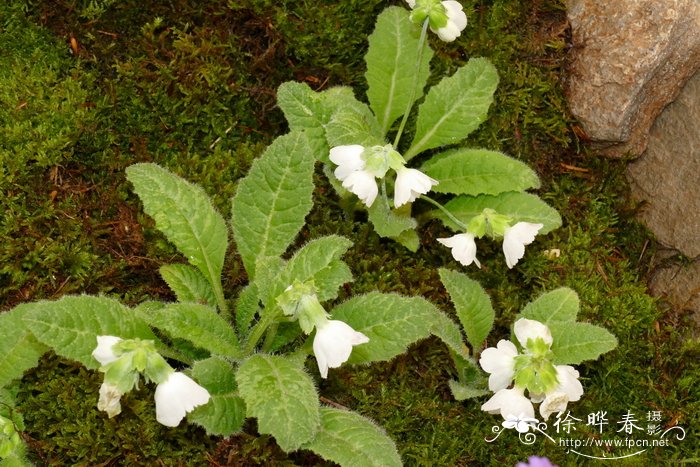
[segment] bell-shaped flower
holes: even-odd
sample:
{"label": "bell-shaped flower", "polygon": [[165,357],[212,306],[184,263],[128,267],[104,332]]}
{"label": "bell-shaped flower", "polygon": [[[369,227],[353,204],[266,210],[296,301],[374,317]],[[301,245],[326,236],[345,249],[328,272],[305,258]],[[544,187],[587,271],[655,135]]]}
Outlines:
{"label": "bell-shaped flower", "polygon": [[122,340],[120,337],[105,335],[103,336],[97,336],[97,347],[93,350],[92,355],[102,366],[104,366],[120,358],[114,353],[113,346]]}
{"label": "bell-shaped flower", "polygon": [[445,12],[447,16],[447,24],[444,26],[437,29],[430,28],[432,31],[437,34],[440,39],[446,42],[452,42],[460,35],[462,30],[464,30],[467,24],[467,18],[462,6],[459,2],[452,0],[447,0],[441,2],[445,9]]}
{"label": "bell-shaped flower", "polygon": [[430,191],[431,187],[438,184],[438,181],[428,176],[416,169],[402,167],[397,170],[397,176],[395,184],[394,203],[396,208],[408,203],[414,202],[417,197]]}
{"label": "bell-shaped flower", "polygon": [[186,375],[180,372],[172,372],[165,381],[157,385],[155,392],[156,414],[157,421],[165,426],[174,427],[178,425],[184,417],[196,407],[207,403],[211,397],[208,391]]}
{"label": "bell-shaped flower", "polygon": [[97,406],[98,410],[105,411],[110,419],[121,412],[120,398],[123,395],[116,386],[103,382],[99,391],[99,398]]}
{"label": "bell-shaped flower", "polygon": [[351,172],[343,181],[342,186],[358,196],[358,197],[367,207],[371,207],[378,194],[378,187],[374,176],[370,173],[363,170]]}
{"label": "bell-shaped flower", "polygon": [[488,373],[490,373],[488,385],[490,390],[495,392],[506,388],[511,384],[514,374],[515,358],[518,354],[516,346],[511,342],[507,340],[500,340],[495,347],[491,347],[484,350],[481,354],[479,361],[480,366]]}
{"label": "bell-shaped flower", "polygon": [[447,0],[443,1],[437,0],[405,0],[413,11],[411,19],[420,25],[428,17],[431,31],[437,34],[440,39],[447,42],[454,41],[461,33],[465,28],[467,24],[467,18],[462,6],[458,1],[452,0]]}
{"label": "bell-shaped flower", "polygon": [[331,148],[329,156],[330,160],[338,166],[334,172],[335,177],[342,182],[342,186],[350,191],[361,199],[367,207],[370,207],[376,198],[378,192],[378,188],[374,174],[366,169],[366,162],[362,155],[367,149],[360,145],[345,145]]}
{"label": "bell-shaped flower", "polygon": [[543,226],[543,224],[536,224],[525,222],[519,222],[514,225],[505,229],[503,241],[503,250],[508,268],[512,268],[524,255],[525,249],[525,245],[528,245],[534,241],[536,235]]}
{"label": "bell-shaped flower", "polygon": [[583,388],[579,380],[579,372],[571,366],[567,365],[556,365],[558,385],[555,389],[546,393],[546,395],[539,408],[540,413],[545,420],[553,413],[563,412],[566,408],[569,402],[578,401],[583,393]]}
{"label": "bell-shaped flower", "polygon": [[361,156],[365,149],[362,145],[345,145],[332,148],[331,147],[329,156],[330,160],[338,166],[334,172],[335,176],[338,180],[343,181],[353,172],[365,169],[365,162]]}
{"label": "bell-shaped flower", "polygon": [[551,332],[547,326],[541,322],[524,318],[519,318],[514,325],[514,334],[524,349],[528,347],[528,341],[535,341],[540,337],[549,348],[553,342]]}
{"label": "bell-shaped flower", "polygon": [[481,410],[485,411],[492,414],[500,414],[506,420],[510,418],[517,417],[521,419],[526,418],[534,418],[534,408],[531,401],[524,394],[524,388],[515,387],[511,389],[502,389],[498,391],[485,403],[481,406]]}
{"label": "bell-shaped flower", "polygon": [[476,257],[476,246],[473,234],[467,232],[467,233],[458,234],[448,238],[438,238],[437,241],[450,248],[453,258],[465,266],[469,266],[473,262],[480,268],[480,263]]}
{"label": "bell-shaped flower", "polygon": [[322,378],[327,378],[328,368],[338,368],[343,363],[347,361],[352,351],[352,347],[369,342],[369,338],[363,334],[354,330],[351,326],[342,321],[334,320],[327,320],[322,324],[316,327],[316,334],[313,343],[313,349],[319,369],[320,374]]}

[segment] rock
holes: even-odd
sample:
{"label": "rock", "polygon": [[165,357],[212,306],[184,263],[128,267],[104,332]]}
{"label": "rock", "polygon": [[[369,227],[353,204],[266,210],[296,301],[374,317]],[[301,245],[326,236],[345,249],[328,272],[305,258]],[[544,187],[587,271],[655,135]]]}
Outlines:
{"label": "rock", "polygon": [[678,264],[657,269],[652,276],[649,285],[652,295],[662,298],[670,305],[675,316],[679,316],[684,313],[691,312],[694,321],[696,325],[696,334],[700,332],[700,260],[697,260],[689,265],[685,266]]}
{"label": "rock", "polygon": [[686,82],[700,66],[700,3],[696,0],[625,0],[611,1],[589,0],[568,0],[567,9],[572,31],[572,58],[567,86],[567,95],[571,111],[580,122],[587,136],[606,154],[611,156],[640,155],[646,146],[648,131],[663,108],[676,97]]}
{"label": "rock", "polygon": [[697,127],[700,120],[700,72],[688,82],[677,99],[665,109],[652,128],[646,153],[636,161],[629,165],[627,175],[630,180],[633,198],[645,202],[640,213],[640,218],[655,235],[662,244],[678,250],[688,257],[693,258],[700,256],[700,132]]}

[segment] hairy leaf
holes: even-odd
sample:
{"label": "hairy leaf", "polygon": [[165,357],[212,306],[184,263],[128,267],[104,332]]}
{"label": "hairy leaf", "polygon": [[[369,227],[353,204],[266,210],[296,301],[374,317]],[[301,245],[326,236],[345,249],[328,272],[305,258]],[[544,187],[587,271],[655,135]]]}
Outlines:
{"label": "hairy leaf", "polygon": [[563,287],[544,294],[525,306],[522,312],[522,317],[538,321],[548,326],[551,322],[563,321],[575,322],[579,309],[579,297],[572,289]]}
{"label": "hairy leaf", "polygon": [[213,291],[211,285],[198,269],[189,266],[184,264],[171,264],[161,266],[159,271],[164,280],[175,294],[179,302],[189,302],[205,304],[212,306],[216,306],[216,299]]}
{"label": "hairy leaf", "polygon": [[192,303],[175,303],[153,311],[144,317],[151,325],[164,331],[172,337],[188,340],[196,346],[206,350],[213,354],[236,358],[240,357],[240,349],[238,345],[238,340],[230,324],[219,315],[209,306]]}
{"label": "hairy leaf", "polygon": [[284,357],[257,353],[241,364],[236,374],[239,391],[245,402],[249,415],[258,418],[258,432],[273,435],[281,448],[287,452],[297,449],[314,438],[320,427],[319,401],[313,381],[303,369]]}
{"label": "hairy leaf", "polygon": [[40,343],[30,331],[23,320],[24,315],[32,309],[32,304],[22,304],[9,311],[0,314],[0,353],[1,357],[0,362],[0,388],[7,386],[11,381],[21,378],[25,371],[36,366],[39,359],[48,349],[44,344]]}
{"label": "hairy leaf", "polygon": [[493,327],[495,315],[490,298],[478,282],[471,279],[462,273],[441,268],[439,272],[441,280],[447,290],[454,305],[456,313],[461,323],[469,342],[477,352]]}
{"label": "hairy leaf", "polygon": [[203,426],[209,435],[228,436],[241,430],[245,417],[245,403],[238,393],[233,369],[230,364],[218,357],[214,357],[198,361],[192,367],[191,376],[210,393],[211,397],[208,403],[195,409],[187,415],[188,421]]}
{"label": "hairy leaf", "polygon": [[549,327],[553,337],[552,349],[555,364],[578,364],[587,360],[593,360],[602,354],[614,349],[617,345],[617,338],[604,328],[592,324],[566,321],[549,322]]}
{"label": "hairy leaf", "polygon": [[240,183],[233,201],[232,212],[232,225],[237,247],[249,276],[253,278],[255,274],[255,264],[258,259],[268,256],[274,257],[282,255],[298,234],[312,205],[314,158],[311,152],[307,138],[302,132],[296,131],[277,138],[253,164],[248,174]]}
{"label": "hairy leaf", "polygon": [[82,296],[66,296],[57,301],[43,301],[27,304],[23,319],[25,323],[39,341],[51,348],[59,355],[79,362],[88,368],[95,369],[101,365],[91,355],[97,344],[96,336],[105,335],[117,336],[123,339],[139,338],[157,341],[157,339],[145,322],[137,316],[133,310],[110,298],[84,295]]}
{"label": "hairy leaf", "polygon": [[321,418],[321,426],[315,438],[302,447],[312,450],[325,459],[339,464],[345,467],[366,467],[371,466],[382,467],[401,466],[402,463],[394,442],[389,438],[383,430],[370,420],[350,411],[323,406],[320,410]]}
{"label": "hairy leaf", "polygon": [[414,139],[410,148],[404,155],[405,159],[409,160],[419,153],[428,149],[456,143],[462,140],[480,125],[486,118],[488,110],[493,100],[493,95],[498,84],[498,75],[494,66],[486,58],[473,58],[450,77],[445,77],[435,86],[430,89],[424,101],[419,108]]}
{"label": "hairy leaf", "polygon": [[330,313],[334,319],[344,321],[357,331],[363,333],[369,338],[369,342],[354,347],[348,362],[353,363],[361,363],[388,360],[406,351],[408,345],[429,336],[433,329],[433,318],[439,311],[434,305],[421,297],[406,297],[394,294],[386,294],[374,292],[364,295],[356,296],[334,308]]}
{"label": "hairy leaf", "polygon": [[416,69],[419,47],[420,29],[410,22],[408,9],[399,7],[388,7],[378,17],[374,31],[369,37],[369,47],[365,59],[367,66],[365,76],[368,84],[367,97],[380,125],[382,135],[386,135],[393,122],[406,111],[412,91],[416,89],[415,100],[421,97],[429,75],[429,63],[433,54],[426,41],[423,48],[420,70]]}
{"label": "hairy leaf", "polygon": [[140,163],[126,168],[127,179],[133,184],[135,191],[143,203],[145,212],[155,220],[156,226],[205,277],[216,292],[220,290],[221,273],[228,242],[228,230],[222,216],[216,211],[207,195],[201,188],[186,181],[156,164]]}
{"label": "hairy leaf", "polygon": [[486,194],[495,195],[510,191],[523,191],[530,188],[538,188],[540,184],[539,179],[535,172],[522,162],[498,152],[482,149],[464,149],[460,148],[440,154],[429,160],[421,169],[429,176],[440,182],[431,189],[436,192],[472,195]]}

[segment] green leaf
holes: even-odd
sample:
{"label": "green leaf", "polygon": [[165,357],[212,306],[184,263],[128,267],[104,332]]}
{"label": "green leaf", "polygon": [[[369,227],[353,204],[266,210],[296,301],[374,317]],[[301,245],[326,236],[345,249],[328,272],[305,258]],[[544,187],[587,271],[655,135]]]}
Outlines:
{"label": "green leaf", "polygon": [[485,194],[494,195],[510,191],[522,191],[532,188],[539,188],[540,182],[535,172],[524,163],[499,152],[482,149],[467,149],[459,148],[438,155],[432,158],[422,167],[422,171],[440,183],[432,188],[434,192],[473,195]]}
{"label": "green leaf", "polygon": [[137,316],[133,310],[110,298],[84,295],[82,296],[66,296],[57,301],[41,301],[29,304],[24,314],[24,322],[37,339],[54,350],[58,355],[78,361],[88,368],[95,369],[101,365],[91,355],[97,345],[96,336],[109,335],[127,339],[138,338],[159,341],[144,321]]}
{"label": "green leaf", "polygon": [[21,378],[25,371],[36,366],[40,357],[48,350],[46,346],[39,342],[29,330],[23,320],[27,312],[32,309],[32,304],[22,304],[0,315],[0,356],[0,388],[4,387],[14,380]]}
{"label": "green leaf", "polygon": [[385,144],[379,125],[374,116],[365,104],[358,102],[355,106],[349,107],[341,107],[333,113],[326,127],[326,137],[330,147],[345,145],[358,144],[366,147]]}
{"label": "green leaf", "polygon": [[575,322],[580,307],[579,298],[575,291],[569,288],[564,287],[545,293],[530,303],[526,305],[522,312],[522,317],[529,319],[538,321],[549,326],[552,322],[563,321]]}
{"label": "green leaf", "polygon": [[[515,223],[520,222],[540,223],[544,224],[537,235],[543,235],[561,226],[562,222],[561,217],[558,212],[535,195],[521,192],[506,192],[495,196],[487,195],[481,195],[474,197],[462,195],[456,197],[445,204],[446,208],[461,221],[466,224],[475,216],[480,215],[485,208],[490,208],[501,214],[511,216]],[[434,216],[441,219],[446,225],[454,230],[460,229],[441,212],[436,211]]]}
{"label": "green leaf", "polygon": [[216,306],[216,299],[213,291],[211,285],[198,269],[189,266],[184,264],[171,264],[161,266],[159,271],[164,280],[175,294],[179,302],[190,302],[204,304],[211,306]]}
{"label": "green leaf", "polygon": [[417,74],[416,65],[418,56],[420,31],[409,19],[409,10],[399,7],[388,7],[378,17],[374,31],[369,37],[369,48],[365,58],[367,69],[365,76],[368,84],[367,97],[381,127],[382,136],[386,134],[393,122],[405,112],[414,88],[416,89],[415,100],[421,97],[429,75],[429,63],[433,54],[426,41],[424,45],[420,69]]}
{"label": "green leaf", "polygon": [[324,162],[328,162],[329,149],[325,134],[325,127],[330,117],[332,110],[327,104],[323,94],[314,91],[306,84],[292,81],[281,84],[277,92],[277,101],[278,105],[285,115],[289,124],[290,130],[303,130],[307,135],[314,158]]}
{"label": "green leaf", "polygon": [[460,330],[459,325],[442,312],[437,312],[432,320],[431,332],[445,343],[450,350],[465,359],[470,359],[469,350],[463,342],[462,339],[462,334]]}
{"label": "green leaf", "polygon": [[233,368],[230,363],[220,357],[211,357],[206,359],[195,361],[189,375],[201,385],[206,388],[211,395],[220,395],[232,393],[236,391],[237,387]]}
{"label": "green leaf", "polygon": [[420,239],[417,232],[414,230],[409,229],[402,232],[397,236],[392,238],[410,251],[415,253],[420,246]]}
{"label": "green leaf", "polygon": [[554,354],[554,364],[578,364],[587,360],[594,360],[600,355],[614,349],[617,345],[617,338],[604,328],[592,324],[567,321],[550,322],[548,326],[552,334],[553,341],[551,350]]}
{"label": "green leaf", "polygon": [[380,196],[372,205],[368,210],[368,218],[372,223],[377,234],[383,237],[393,238],[397,237],[407,230],[412,230],[416,228],[417,222],[410,216],[410,205],[403,206],[398,209],[390,209],[387,205],[383,196]]}
{"label": "green leaf", "polygon": [[490,391],[482,388],[470,386],[459,382],[455,380],[449,380],[448,384],[455,400],[460,401],[481,397],[488,394]]}
{"label": "green leaf", "polygon": [[407,350],[408,345],[429,336],[433,330],[433,319],[439,311],[434,305],[421,297],[405,297],[394,294],[383,294],[376,291],[365,295],[356,296],[334,308],[330,313],[334,319],[344,321],[354,329],[364,334],[369,338],[370,342],[354,347],[348,362],[353,363],[362,363],[389,360]]}
{"label": "green leaf", "polygon": [[461,323],[470,344],[475,351],[479,349],[490,332],[493,326],[495,315],[490,298],[478,282],[471,279],[462,273],[441,268],[439,272],[441,280],[449,294],[454,305],[456,313]]}
{"label": "green leaf", "polygon": [[402,463],[394,442],[387,436],[385,432],[369,419],[365,418],[354,412],[327,407],[322,407],[320,411],[321,415],[321,427],[314,439],[302,447],[306,449],[310,449],[325,459],[339,464],[345,467],[364,467],[373,466],[380,467],[401,466]]}
{"label": "green leaf", "polygon": [[203,275],[209,282],[215,291],[220,291],[221,273],[228,242],[228,230],[222,216],[216,211],[207,195],[201,188],[186,181],[156,164],[140,163],[126,168],[127,179],[133,184],[135,191],[143,203],[145,212],[155,220],[156,226]]}
{"label": "green leaf", "polygon": [[213,357],[195,362],[191,371],[191,377],[208,390],[211,396],[210,401],[205,405],[198,407],[187,416],[188,420],[205,428],[208,434],[219,436],[228,436],[241,430],[245,417],[245,404],[242,398],[236,392],[237,387],[233,369],[229,363],[217,357]]}
{"label": "green leaf", "polygon": [[213,354],[226,356],[232,358],[237,358],[241,356],[237,337],[229,323],[216,313],[214,309],[205,305],[190,303],[175,303],[153,311],[144,317],[151,325],[164,331],[172,337],[184,339],[203,349],[207,350]]}
{"label": "green leaf", "polygon": [[319,400],[313,381],[303,369],[282,356],[255,354],[239,367],[236,377],[240,393],[246,403],[248,415],[258,418],[258,432],[273,435],[279,445],[284,451],[289,452],[297,449],[314,438],[320,427]]}
{"label": "green leaf", "polygon": [[[288,262],[284,271],[282,284],[285,288],[297,280],[304,282],[312,279],[317,289],[317,298],[322,302],[336,298],[338,294],[339,287],[348,282],[352,281],[352,273],[346,264],[340,259],[352,245],[351,241],[343,237],[335,235],[330,235],[313,240],[298,250]],[[284,289],[278,292],[282,293]]]}
{"label": "green leaf", "polygon": [[260,311],[260,302],[257,287],[254,282],[246,286],[240,293],[235,308],[236,325],[239,335],[243,336],[246,335],[255,316]]}
{"label": "green leaf", "polygon": [[424,101],[419,108],[415,136],[411,146],[404,156],[407,161],[424,150],[459,142],[477,128],[486,118],[489,107],[493,100],[493,96],[498,84],[498,75],[494,66],[486,58],[473,58],[450,77],[443,78],[440,83],[430,89]]}
{"label": "green leaf", "polygon": [[187,415],[187,420],[192,423],[202,426],[206,431],[208,435],[226,437],[241,431],[246,415],[246,408],[245,403],[241,397],[231,394],[225,395],[212,395],[208,403],[197,408]]}
{"label": "green leaf", "polygon": [[320,93],[313,91],[307,84],[294,81],[290,81],[282,84],[278,87],[277,94],[277,104],[283,112],[289,124],[290,130],[304,130],[311,131],[318,130],[323,131],[323,126],[327,123],[329,116],[329,111]]}
{"label": "green leaf", "polygon": [[305,222],[305,218],[312,206],[314,159],[306,136],[298,130],[282,137],[278,137],[253,164],[248,174],[239,184],[232,206],[232,225],[238,249],[250,279],[254,278],[256,260],[268,256],[281,256],[293,241]]}

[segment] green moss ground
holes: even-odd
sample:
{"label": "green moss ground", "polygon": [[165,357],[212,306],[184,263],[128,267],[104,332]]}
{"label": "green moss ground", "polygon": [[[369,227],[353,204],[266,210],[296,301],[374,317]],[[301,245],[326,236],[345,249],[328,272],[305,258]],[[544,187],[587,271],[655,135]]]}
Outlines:
{"label": "green moss ground", "polygon": [[[110,294],[134,305],[147,298],[173,299],[156,270],[178,255],[155,230],[124,179],[124,167],[139,161],[155,161],[203,186],[226,216],[236,183],[269,141],[285,131],[284,119],[274,104],[275,87],[286,80],[302,80],[317,89],[344,83],[362,92],[366,38],[385,2],[365,0],[335,2],[174,0],[156,1],[27,0],[0,5],[0,188],[0,239],[0,309],[8,309],[20,302],[80,292]],[[691,339],[690,319],[662,307],[646,294],[645,281],[656,244],[635,219],[624,176],[625,162],[600,159],[580,145],[562,93],[568,44],[563,1],[472,0],[463,2],[470,22],[462,38],[453,44],[432,43],[437,52],[432,66],[438,74],[449,73],[472,56],[490,57],[500,72],[501,83],[488,121],[471,138],[470,145],[499,149],[533,165],[544,181],[539,194],[562,213],[564,227],[535,241],[518,267],[508,271],[496,244],[479,248],[484,268],[466,272],[487,287],[499,315],[490,346],[506,335],[515,313],[538,294],[563,285],[575,289],[582,299],[582,319],[607,327],[621,341],[618,348],[597,361],[580,366],[585,395],[571,410],[579,418],[599,410],[608,411],[612,423],[628,410],[644,418],[649,411],[659,411],[664,425],[678,424],[689,430],[685,439],[615,464],[646,465],[699,461],[700,397],[700,345]],[[269,437],[255,437],[255,423],[246,424],[246,433],[227,440],[208,437],[197,428],[166,429],[155,422],[148,387],[125,397],[124,413],[110,421],[95,409],[100,375],[49,355],[22,379],[17,409],[24,415],[26,439],[37,465],[310,465],[322,462],[309,453],[284,454]],[[480,401],[459,403],[452,400],[447,383],[454,371],[443,345],[432,339],[413,346],[408,354],[388,363],[338,370],[318,387],[323,397],[377,420],[395,440],[408,465],[512,465],[532,454],[546,455],[562,466],[590,463],[541,437],[530,447],[509,431],[492,443],[485,443],[498,419],[479,410]],[[345,257],[355,276],[345,294],[379,290],[426,296],[448,312],[451,306],[435,271],[442,266],[463,270],[434,239],[447,234],[439,223],[427,222],[422,229],[421,248],[416,255],[376,236],[361,217],[345,212],[322,175],[318,174],[314,207],[300,241],[329,233],[345,235],[356,244]],[[226,287],[235,288],[245,282],[234,258],[226,266]],[[560,258],[547,259],[544,250],[560,249]]]}

